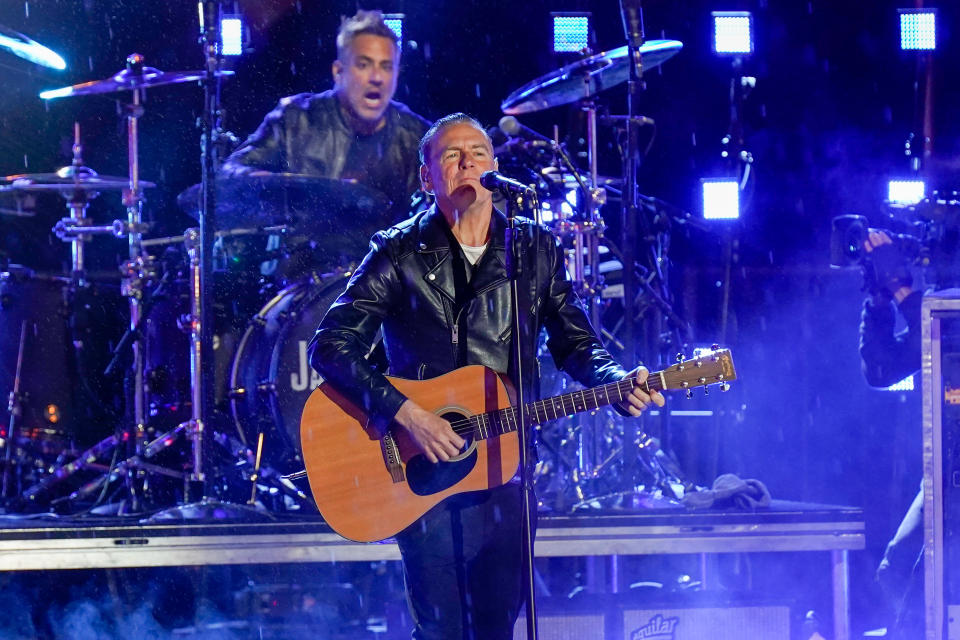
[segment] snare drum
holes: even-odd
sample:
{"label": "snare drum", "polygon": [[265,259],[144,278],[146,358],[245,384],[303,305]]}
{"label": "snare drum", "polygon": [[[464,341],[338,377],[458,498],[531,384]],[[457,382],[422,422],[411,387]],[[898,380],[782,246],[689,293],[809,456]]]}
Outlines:
{"label": "snare drum", "polygon": [[323,316],[346,286],[346,275],[305,279],[282,290],[256,314],[241,338],[231,370],[230,385],[231,409],[240,439],[251,449],[256,449],[259,432],[264,434],[263,460],[277,471],[287,473],[303,470],[300,447],[299,424],[302,410],[311,391],[319,385],[320,378],[307,362],[307,346]]}

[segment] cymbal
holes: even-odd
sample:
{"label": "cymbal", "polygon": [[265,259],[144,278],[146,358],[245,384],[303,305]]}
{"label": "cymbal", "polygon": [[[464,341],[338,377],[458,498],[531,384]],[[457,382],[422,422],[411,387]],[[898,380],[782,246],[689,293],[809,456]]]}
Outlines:
{"label": "cymbal", "polygon": [[[66,87],[40,92],[39,97],[46,100],[57,98],[143,89],[169,84],[199,81],[205,77],[205,71],[199,70],[176,72],[164,72],[152,67],[144,66],[139,71],[132,69],[125,69],[105,79],[86,82]],[[227,70],[216,71],[216,76],[231,76],[235,72]]]}
{"label": "cymbal", "polygon": [[[379,191],[352,181],[285,173],[258,173],[235,176],[219,176],[216,180],[216,204],[215,225],[217,230],[285,225],[292,230],[292,235],[302,235],[312,240],[318,251],[330,257],[341,256],[359,258],[365,253],[372,234],[392,223],[390,216],[391,201]],[[177,199],[179,205],[187,214],[199,220],[201,185],[197,184],[182,192]]]}
{"label": "cymbal", "polygon": [[[623,46],[570,64],[534,80],[513,92],[501,103],[503,113],[514,115],[533,112],[552,107],[566,104],[595,95],[604,90],[626,81],[629,75],[628,56],[628,46]],[[680,51],[683,46],[682,42],[674,40],[649,40],[640,47],[642,65],[645,71],[656,67]]]}
{"label": "cymbal", "polygon": [[[15,174],[6,176],[0,179],[8,183],[1,188],[5,191],[40,191],[69,192],[75,190],[97,191],[106,190],[122,190],[129,187],[129,178],[120,176],[101,175],[92,169],[84,166],[68,165],[52,173]],[[152,188],[156,186],[153,182],[141,180],[138,185],[143,188]]]}
{"label": "cymbal", "polygon": [[36,42],[25,35],[0,25],[0,50],[5,50],[21,58],[45,67],[57,70],[66,70],[66,64],[62,57],[50,49]]}

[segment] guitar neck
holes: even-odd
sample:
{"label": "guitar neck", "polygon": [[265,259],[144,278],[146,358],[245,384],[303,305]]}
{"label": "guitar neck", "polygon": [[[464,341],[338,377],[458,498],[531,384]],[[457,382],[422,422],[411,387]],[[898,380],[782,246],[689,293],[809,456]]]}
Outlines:
{"label": "guitar neck", "polygon": [[[619,381],[588,389],[580,390],[525,404],[531,424],[538,424],[621,402],[628,396],[634,386],[635,376],[630,376]],[[501,435],[518,429],[519,418],[516,406],[479,414],[451,424],[457,433],[471,433],[475,438],[484,439]],[[647,392],[663,389],[661,371],[649,375],[642,386]]]}

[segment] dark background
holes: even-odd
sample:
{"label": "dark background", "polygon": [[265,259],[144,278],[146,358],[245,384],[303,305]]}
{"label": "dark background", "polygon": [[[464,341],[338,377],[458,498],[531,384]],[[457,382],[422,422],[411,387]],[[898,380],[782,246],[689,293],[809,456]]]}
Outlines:
{"label": "dark background", "polygon": [[[903,142],[915,127],[915,55],[900,51],[896,4],[890,1],[800,0],[713,3],[651,0],[644,5],[646,37],[682,40],[683,52],[648,74],[639,110],[657,121],[657,137],[638,176],[641,191],[699,215],[699,179],[724,172],[720,140],[728,129],[731,61],[710,53],[710,10],[751,9],[756,23],[756,51],[742,70],[758,80],[742,116],[747,146],[755,158],[750,201],[739,223],[715,223],[701,231],[674,230],[674,293],[699,345],[719,340],[733,349],[740,377],[730,395],[697,402],[722,414],[715,424],[675,426],[681,460],[699,482],[709,483],[714,473],[729,472],[764,481],[775,498],[864,506],[868,520],[868,551],[857,555],[858,610],[868,611],[876,592],[868,579],[886,541],[916,490],[920,476],[920,394],[870,390],[860,375],[856,341],[862,283],[858,272],[829,269],[828,242],[831,217],[857,212],[881,223],[887,178],[908,174]],[[121,69],[129,52],[141,52],[149,65],[168,71],[201,68],[194,2],[145,3],[138,0],[37,0],[0,3],[0,24],[22,32],[64,55],[69,68],[63,72],[38,70],[0,51],[0,174],[49,171],[69,163],[73,121],[81,123],[85,163],[103,174],[126,174],[126,139],[114,96],[87,96],[44,103],[35,96],[42,90],[106,77]],[[463,109],[490,126],[500,118],[499,103],[516,88],[574,59],[550,53],[550,11],[592,10],[596,52],[624,44],[617,2],[472,0],[461,2],[387,0],[358,6],[405,13],[403,67],[397,98],[428,119]],[[237,76],[224,85],[225,126],[243,139],[283,95],[329,88],[338,16],[355,12],[357,2],[238,2],[251,23],[251,51],[233,63]],[[194,222],[176,209],[175,195],[199,180],[199,87],[183,84],[149,90],[141,126],[141,178],[157,182],[144,209],[154,236],[175,235]],[[934,187],[957,188],[960,92],[955,83],[960,64],[956,5],[942,3],[938,23],[940,48],[934,55]],[[57,270],[70,251],[48,231],[64,212],[55,198],[41,199],[34,219],[1,218],[0,249],[30,267]],[[526,124],[548,134],[555,123],[574,149],[585,131],[576,107],[558,107],[520,118]],[[724,334],[721,313],[722,245],[735,243],[730,310]],[[98,237],[91,250],[94,269],[113,270],[126,244]],[[104,193],[90,210],[99,223],[123,216],[117,196]],[[619,175],[618,159],[607,134],[601,137],[601,173]],[[600,95],[601,106],[623,114],[626,88],[620,86]]]}

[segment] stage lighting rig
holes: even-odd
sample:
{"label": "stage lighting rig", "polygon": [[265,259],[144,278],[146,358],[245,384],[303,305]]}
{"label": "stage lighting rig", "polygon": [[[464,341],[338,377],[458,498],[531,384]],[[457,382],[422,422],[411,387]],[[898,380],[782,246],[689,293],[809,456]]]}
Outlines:
{"label": "stage lighting rig", "polygon": [[936,26],[937,10],[933,8],[925,8],[923,9],[898,9],[900,28],[900,44],[901,50],[910,51],[932,51],[936,49]]}
{"label": "stage lighting rig", "polygon": [[225,56],[239,56],[243,54],[245,44],[249,41],[246,32],[246,28],[241,15],[237,14],[225,14],[221,16],[220,25],[221,53]]}
{"label": "stage lighting rig", "polygon": [[401,13],[391,13],[387,14],[384,14],[384,22],[396,35],[398,41],[402,44],[403,34],[403,25],[405,14]]}
{"label": "stage lighting rig", "polygon": [[553,53],[575,53],[589,49],[590,12],[577,13],[563,12],[551,12],[553,27]]}
{"label": "stage lighting rig", "polygon": [[703,210],[703,219],[714,220],[737,220],[740,216],[740,184],[735,178],[703,178],[701,182]]}
{"label": "stage lighting rig", "polygon": [[715,11],[711,13],[713,20],[713,50],[717,55],[741,57],[752,54],[754,50],[753,21],[752,13],[744,11]]}
{"label": "stage lighting rig", "polygon": [[926,194],[925,181],[917,179],[896,179],[888,181],[888,191],[887,200],[889,204],[896,205],[913,205],[921,202],[925,198]]}

